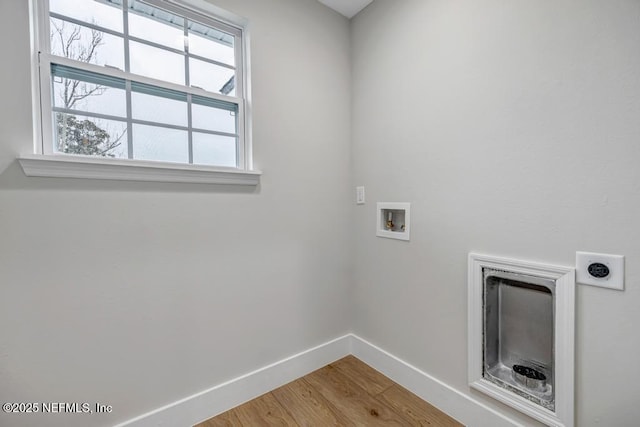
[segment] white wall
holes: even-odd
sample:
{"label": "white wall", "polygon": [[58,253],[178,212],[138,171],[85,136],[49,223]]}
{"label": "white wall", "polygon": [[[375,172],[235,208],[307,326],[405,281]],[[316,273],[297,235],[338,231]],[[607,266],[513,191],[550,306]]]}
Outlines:
{"label": "white wall", "polygon": [[249,20],[252,41],[253,135],[256,167],[264,171],[260,188],[254,191],[216,186],[26,178],[14,159],[19,152],[28,153],[32,148],[28,6],[25,0],[0,1],[2,51],[0,120],[0,402],[100,402],[114,406],[112,415],[38,417],[0,414],[0,425],[22,426],[39,425],[66,426],[113,425],[347,333],[349,329],[349,308],[344,296],[352,280],[350,197],[350,62],[348,21],[313,0],[215,0],[216,4]]}
{"label": "white wall", "polygon": [[[353,185],[366,185],[368,204],[356,208],[355,333],[464,392],[507,412],[528,425],[531,421],[468,389],[466,377],[466,257],[469,250],[573,266],[576,249],[627,255],[626,290],[622,292],[580,286],[577,291],[576,397],[578,426],[636,426],[640,415],[640,371],[628,365],[637,362],[640,347],[640,226],[640,43],[640,1],[566,0],[561,2],[476,0],[443,1],[423,0],[377,0],[352,21],[353,85]],[[412,240],[408,243],[375,237],[375,201],[412,201]]]}

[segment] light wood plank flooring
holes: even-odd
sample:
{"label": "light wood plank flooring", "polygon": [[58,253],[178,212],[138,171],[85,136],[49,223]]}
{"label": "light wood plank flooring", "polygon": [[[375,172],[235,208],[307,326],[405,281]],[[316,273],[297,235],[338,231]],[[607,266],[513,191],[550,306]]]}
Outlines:
{"label": "light wood plank flooring", "polygon": [[455,420],[354,357],[348,356],[308,375],[197,425],[197,427],[244,426],[298,426],[302,427],[313,426],[319,427],[334,426],[463,426]]}

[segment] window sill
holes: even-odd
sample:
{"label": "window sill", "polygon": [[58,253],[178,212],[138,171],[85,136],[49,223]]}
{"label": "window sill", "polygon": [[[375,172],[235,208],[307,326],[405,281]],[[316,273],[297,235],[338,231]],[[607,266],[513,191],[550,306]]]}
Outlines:
{"label": "window sill", "polygon": [[61,155],[22,155],[18,160],[26,176],[37,177],[72,178],[135,181],[183,183],[198,183],[254,186],[259,184],[261,171],[244,171],[233,169],[218,168],[210,166],[180,164],[165,162],[107,159]]}

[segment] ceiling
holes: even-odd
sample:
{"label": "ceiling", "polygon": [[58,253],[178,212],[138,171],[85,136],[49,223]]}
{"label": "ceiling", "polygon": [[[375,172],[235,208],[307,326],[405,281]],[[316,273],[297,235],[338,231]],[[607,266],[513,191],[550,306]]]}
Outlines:
{"label": "ceiling", "polygon": [[374,0],[318,0],[318,1],[331,8],[335,10],[346,17],[350,19],[372,2]]}

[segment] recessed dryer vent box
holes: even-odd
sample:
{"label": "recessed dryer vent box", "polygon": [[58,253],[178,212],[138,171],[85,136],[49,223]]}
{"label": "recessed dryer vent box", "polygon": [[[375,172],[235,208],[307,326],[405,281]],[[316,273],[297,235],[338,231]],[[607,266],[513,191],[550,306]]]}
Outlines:
{"label": "recessed dryer vent box", "polygon": [[534,418],[548,426],[559,427],[574,427],[574,369],[575,269],[568,267],[558,266],[470,253],[468,268],[468,376],[470,386]]}
{"label": "recessed dryer vent box", "polygon": [[376,236],[381,237],[403,240],[410,240],[410,203],[382,202],[377,202]]}

